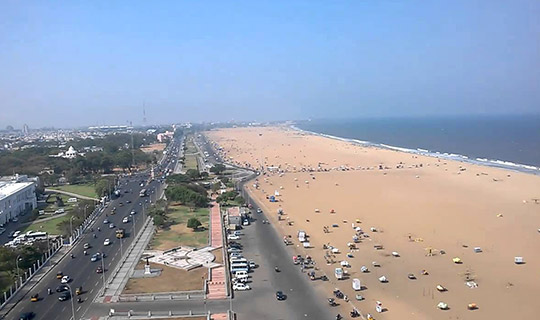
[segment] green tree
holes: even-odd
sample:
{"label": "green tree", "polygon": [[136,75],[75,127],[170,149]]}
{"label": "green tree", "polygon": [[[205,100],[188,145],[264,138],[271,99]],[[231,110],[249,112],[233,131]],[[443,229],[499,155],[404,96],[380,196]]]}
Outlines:
{"label": "green tree", "polygon": [[105,196],[109,191],[109,187],[110,185],[109,180],[105,179],[100,179],[95,183],[95,187],[94,187],[96,194],[100,197]]}
{"label": "green tree", "polygon": [[218,175],[219,175],[225,171],[226,169],[226,167],[222,164],[215,164],[214,166],[210,168],[210,171],[215,174]]}
{"label": "green tree", "polygon": [[186,172],[186,174],[192,181],[195,180],[199,179],[200,177],[199,171],[195,169],[188,169]]}
{"label": "green tree", "polygon": [[187,223],[187,227],[193,229],[193,230],[197,230],[202,224],[197,218],[193,217],[189,219]]}

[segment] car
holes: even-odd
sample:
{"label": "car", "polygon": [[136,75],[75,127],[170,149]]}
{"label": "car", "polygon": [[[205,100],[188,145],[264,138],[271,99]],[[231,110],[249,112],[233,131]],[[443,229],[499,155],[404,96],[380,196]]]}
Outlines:
{"label": "car", "polygon": [[103,245],[106,246],[110,245],[111,243],[110,239],[108,237],[106,240],[105,238]]}
{"label": "car", "polygon": [[92,254],[91,261],[91,262],[95,262],[99,259],[99,255],[95,254],[93,256]]}
{"label": "car", "polygon": [[85,249],[89,249],[91,247],[89,243],[84,243],[83,248]]}
{"label": "car", "polygon": [[136,213],[136,211],[135,210],[131,210],[130,215],[135,215]]}
{"label": "car", "polygon": [[100,274],[103,273],[104,270],[103,269],[101,266],[98,266],[96,270],[96,273]]}
{"label": "car", "polygon": [[60,279],[64,276],[63,273],[64,272],[59,271],[61,272],[57,272],[56,278],[59,279]]}
{"label": "car", "polygon": [[229,248],[226,250],[230,253],[242,253],[242,250],[241,249],[232,247],[233,248]]}
{"label": "car", "polygon": [[103,224],[109,224],[109,220],[107,219],[106,218],[103,222]]}
{"label": "car", "polygon": [[14,238],[15,231],[11,231],[8,235],[9,238]]}
{"label": "car", "polygon": [[59,285],[61,286],[56,287],[55,291],[58,292],[62,292],[70,290],[68,289],[70,288],[66,285]]}
{"label": "car", "polygon": [[125,202],[128,204],[132,203],[132,201],[128,200]]}
{"label": "car", "polygon": [[[124,193],[129,193],[129,190],[124,190]],[[126,202],[128,203],[131,201],[127,202],[129,201]],[[127,184],[126,183],[126,185],[127,185]]]}
{"label": "car", "polygon": [[241,291],[250,290],[251,288],[247,285],[243,283],[235,283],[237,284],[233,284],[233,290],[237,291]]}
{"label": "car", "polygon": [[58,300],[61,301],[65,301],[71,298],[71,294],[70,291],[67,291],[63,293],[59,296]]}
{"label": "car", "polygon": [[247,219],[245,219],[242,224],[244,226],[249,226],[250,224],[249,220]]}
{"label": "car", "polygon": [[124,217],[122,221],[124,223],[129,223],[130,219],[129,221],[129,217]]}
{"label": "car", "polygon": [[114,223],[110,223],[109,225],[109,229],[111,229],[115,228],[115,227]]}
{"label": "car", "polygon": [[279,301],[285,300],[286,299],[286,295],[281,291],[277,291],[276,294],[276,299]]}
{"label": "car", "polygon": [[230,258],[243,258],[243,255],[240,253],[234,252],[230,254]]}
{"label": "car", "polygon": [[261,212],[262,214],[262,210],[259,208],[258,207],[256,211],[258,211],[256,212],[260,214]]}
{"label": "car", "polygon": [[119,202],[119,206],[122,207],[124,205],[123,202]]}
{"label": "car", "polygon": [[239,236],[235,235],[228,235],[227,239],[230,240],[239,240],[240,238]]}
{"label": "car", "polygon": [[61,279],[61,283],[64,284],[66,284],[70,282],[71,280],[72,279],[68,276],[63,276]]}
{"label": "car", "polygon": [[253,269],[257,267],[257,264],[252,260],[250,260],[248,264],[250,269]]}
{"label": "car", "polygon": [[55,214],[60,214],[65,213],[65,210],[62,208],[55,210]]}
{"label": "car", "polygon": [[30,320],[34,318],[35,317],[35,313],[33,312],[25,312],[21,314],[20,313],[19,320]]}
{"label": "car", "polygon": [[15,218],[12,219],[12,222],[16,222],[15,223],[19,221],[19,219],[15,217]]}

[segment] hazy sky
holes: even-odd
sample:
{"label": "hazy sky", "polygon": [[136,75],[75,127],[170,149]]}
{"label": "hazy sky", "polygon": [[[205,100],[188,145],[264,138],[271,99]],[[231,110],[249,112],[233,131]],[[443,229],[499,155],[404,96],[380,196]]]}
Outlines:
{"label": "hazy sky", "polygon": [[28,124],[32,127],[110,124],[142,123],[144,101],[148,123],[166,123],[188,121],[299,119],[303,118],[482,113],[540,113],[540,1],[373,1],[132,1],[18,1],[2,0],[0,7],[0,126]]}

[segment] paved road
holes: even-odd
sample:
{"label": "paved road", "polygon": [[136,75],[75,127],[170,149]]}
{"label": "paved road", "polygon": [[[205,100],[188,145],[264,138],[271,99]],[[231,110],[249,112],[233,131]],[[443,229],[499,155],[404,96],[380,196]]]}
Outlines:
{"label": "paved road", "polygon": [[[26,297],[7,315],[6,319],[13,319],[21,313],[31,311],[36,313],[34,320],[44,319],[49,320],[72,319],[71,301],[58,301],[58,294],[47,295],[47,288],[55,289],[61,283],[56,278],[56,273],[60,271],[74,279],[69,284],[74,291],[76,287],[82,286],[84,290],[83,303],[74,302],[74,307],[77,319],[100,315],[95,307],[91,302],[103,286],[103,274],[96,274],[96,268],[103,263],[105,267],[105,278],[109,276],[108,272],[112,271],[120,260],[122,251],[126,250],[134,238],[134,234],[140,230],[143,221],[142,206],[146,205],[146,200],[154,202],[156,196],[164,186],[157,180],[148,183],[149,173],[143,173],[132,176],[121,178],[119,188],[122,192],[121,196],[117,199],[112,200],[101,216],[97,218],[93,228],[97,237],[93,239],[93,233],[89,230],[78,243],[73,247],[72,252],[76,257],[72,259],[67,255],[60,262],[35,288],[31,294],[38,293],[42,299],[37,302],[29,302],[30,297]],[[115,238],[115,228],[110,228],[102,222],[107,219],[117,227],[122,227],[126,229],[127,237],[121,241]],[[96,262],[90,262],[90,256],[97,252],[105,252],[105,258]],[[137,212],[128,224],[123,224],[122,220],[132,209]],[[149,192],[149,197],[145,197],[143,201],[139,196],[139,191],[145,187]],[[87,250],[90,255],[84,256],[83,243],[89,243],[91,248]],[[169,159],[165,159],[163,168],[167,169],[174,165]],[[109,246],[103,246],[103,242],[108,237],[113,243]],[[112,215],[110,210],[116,206],[116,214]],[[170,153],[168,157],[175,157],[176,153]],[[97,227],[101,227],[101,231],[97,231]],[[125,205],[120,207],[120,201]],[[128,205],[127,201],[132,201]]]}

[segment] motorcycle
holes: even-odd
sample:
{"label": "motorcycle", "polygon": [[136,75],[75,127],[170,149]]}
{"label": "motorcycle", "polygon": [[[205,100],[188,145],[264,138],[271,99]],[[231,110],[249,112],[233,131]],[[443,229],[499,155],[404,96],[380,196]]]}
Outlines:
{"label": "motorcycle", "polygon": [[280,272],[280,269],[276,266],[274,269],[276,272]]}
{"label": "motorcycle", "polygon": [[49,296],[50,294],[51,296],[52,291],[49,287],[47,290]]}
{"label": "motorcycle", "polygon": [[339,314],[336,315],[336,320],[340,320],[344,318]]}
{"label": "motorcycle", "polygon": [[361,315],[360,314],[358,311],[359,310],[354,309],[350,312],[350,316],[353,318],[355,318]]}
{"label": "motorcycle", "polygon": [[336,303],[334,298],[328,298],[328,302],[331,307],[337,306],[337,303]]}
{"label": "motorcycle", "polygon": [[72,259],[75,257],[74,254],[72,254],[70,255]]}

